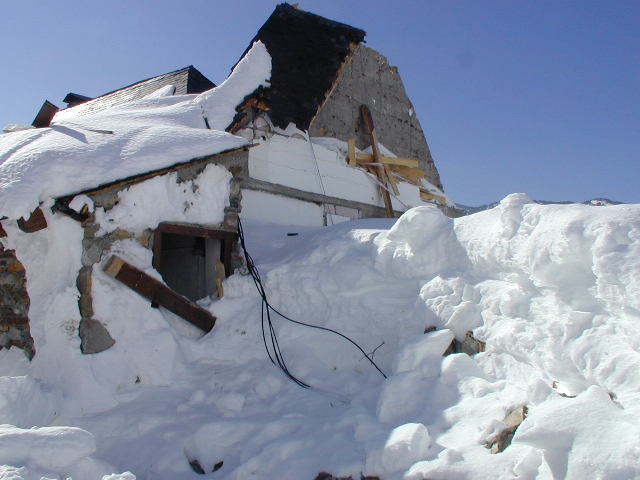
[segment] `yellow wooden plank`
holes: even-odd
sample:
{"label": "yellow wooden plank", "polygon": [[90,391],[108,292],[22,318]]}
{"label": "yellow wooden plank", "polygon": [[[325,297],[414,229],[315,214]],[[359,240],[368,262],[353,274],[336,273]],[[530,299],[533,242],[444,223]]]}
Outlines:
{"label": "yellow wooden plank", "polygon": [[103,270],[109,275],[115,278],[120,271],[125,262],[120,258],[114,255],[108,260]]}
{"label": "yellow wooden plank", "polygon": [[387,180],[393,191],[394,195],[399,195],[399,190],[397,186],[397,181],[390,169],[388,165],[383,165],[385,173]]}
{"label": "yellow wooden plank", "polygon": [[421,179],[426,177],[426,174],[423,170],[416,168],[395,165],[390,166],[391,170],[404,178],[418,186],[422,186]]}
{"label": "yellow wooden plank", "polygon": [[223,285],[223,279],[226,278],[226,273],[224,264],[220,260],[216,260],[215,264],[216,280],[215,280],[218,298],[222,298],[224,294]]}
{"label": "yellow wooden plank", "polygon": [[422,200],[427,201],[431,200],[435,200],[444,206],[446,203],[445,197],[431,193],[421,188],[420,191],[420,196]]}
{"label": "yellow wooden plank", "polygon": [[354,166],[354,168],[357,164],[357,158],[355,150],[355,140],[354,138],[350,138],[349,140],[348,138],[348,162],[350,166]]}
{"label": "yellow wooden plank", "polygon": [[[396,165],[417,168],[419,164],[418,160],[411,159],[407,158],[402,158],[390,157],[381,155],[379,160],[381,164],[392,165]],[[355,155],[357,162],[373,162],[374,160],[373,155],[371,154],[356,153]]]}

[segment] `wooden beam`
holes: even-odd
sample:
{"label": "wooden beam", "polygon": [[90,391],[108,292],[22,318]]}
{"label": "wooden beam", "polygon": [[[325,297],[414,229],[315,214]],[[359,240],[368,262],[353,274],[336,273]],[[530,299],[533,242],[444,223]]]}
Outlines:
{"label": "wooden beam", "polygon": [[[381,164],[380,159],[381,156],[378,147],[376,135],[373,120],[370,111],[366,105],[360,105],[360,113],[366,129],[370,137],[374,161]],[[388,218],[393,218],[394,216],[392,204],[389,192],[385,185],[385,172],[383,166],[376,167],[376,173],[381,185],[379,185],[379,190],[384,202],[386,213]]]}
{"label": "wooden beam", "polygon": [[355,151],[355,139],[351,137],[348,141],[348,162],[350,166],[355,167],[357,164],[357,155]]}
{"label": "wooden beam", "polygon": [[431,193],[421,188],[420,189],[420,196],[422,200],[427,201],[431,200],[435,200],[441,204],[441,205],[445,205],[446,201],[444,197],[436,194]]}
{"label": "wooden beam", "polygon": [[226,278],[226,272],[224,264],[220,261],[218,259],[215,263],[216,280],[215,280],[218,298],[222,298],[224,294],[223,285],[223,279]]}
{"label": "wooden beam", "polygon": [[19,228],[23,231],[27,233],[31,233],[47,228],[47,223],[42,211],[39,206],[31,213],[30,217],[26,220],[23,218],[18,219],[17,223]]}
{"label": "wooden beam", "polygon": [[416,168],[395,165],[391,167],[392,172],[394,172],[420,187],[422,184],[420,180],[426,177],[426,174],[423,170]]}
{"label": "wooden beam", "polygon": [[[419,161],[414,159],[390,157],[382,155],[380,157],[380,163],[388,165],[397,165],[410,167],[417,168],[419,165]],[[374,162],[373,154],[355,153],[356,161],[359,162]]]}
{"label": "wooden beam", "polygon": [[388,183],[391,187],[395,195],[399,195],[399,190],[397,186],[397,181],[393,175],[388,165],[384,165],[383,167],[385,174],[386,179]]}
{"label": "wooden beam", "polygon": [[102,270],[109,275],[116,279],[147,299],[165,308],[206,332],[211,331],[216,321],[216,317],[203,308],[182,296],[159,281],[133,266],[114,254]]}
{"label": "wooden beam", "polygon": [[237,231],[217,229],[209,227],[191,224],[175,222],[161,222],[158,226],[158,230],[162,232],[183,235],[199,237],[212,238],[227,240],[233,240],[238,236]]}

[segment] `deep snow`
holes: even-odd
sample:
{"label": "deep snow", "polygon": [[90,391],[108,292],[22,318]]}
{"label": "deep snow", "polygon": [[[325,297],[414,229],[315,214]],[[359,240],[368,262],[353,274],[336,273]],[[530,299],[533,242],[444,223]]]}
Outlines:
{"label": "deep snow", "polygon": [[[204,304],[220,319],[211,333],[203,337],[168,312],[153,310],[144,300],[100,273],[94,281],[97,317],[110,318],[116,346],[93,357],[80,355],[75,324],[65,320],[76,307],[75,271],[70,245],[81,240],[81,228],[65,217],[29,237],[10,230],[19,258],[30,267],[36,260],[36,249],[44,244],[57,253],[39,266],[42,276],[60,279],[55,289],[45,278],[30,280],[29,288],[46,299],[37,304],[31,327],[39,351],[30,365],[18,350],[0,351],[0,422],[14,425],[0,428],[0,459],[2,478],[23,479],[55,478],[94,479],[116,472],[132,472],[103,478],[120,479],[258,478],[311,479],[322,470],[338,475],[378,474],[384,479],[626,479],[640,477],[639,387],[640,341],[636,333],[640,313],[640,206],[537,205],[521,194],[509,195],[493,209],[451,221],[431,206],[412,209],[396,221],[368,219],[322,228],[246,225],[249,249],[258,264],[273,305],[294,318],[341,330],[369,350],[389,377],[386,381],[348,344],[335,336],[277,321],[278,335],[292,372],[315,387],[306,391],[289,382],[267,360],[259,330],[260,300],[248,276],[237,273],[225,281],[225,298]],[[499,430],[506,411],[526,403],[530,412],[505,452],[493,455],[482,444]],[[460,338],[469,330],[488,345],[485,352],[470,357],[462,353],[441,357],[454,334]],[[149,253],[130,239],[113,246],[141,264],[149,265]],[[209,472],[215,463],[224,462],[219,471],[200,477],[187,464],[195,459]],[[436,332],[422,333],[433,324]]]}

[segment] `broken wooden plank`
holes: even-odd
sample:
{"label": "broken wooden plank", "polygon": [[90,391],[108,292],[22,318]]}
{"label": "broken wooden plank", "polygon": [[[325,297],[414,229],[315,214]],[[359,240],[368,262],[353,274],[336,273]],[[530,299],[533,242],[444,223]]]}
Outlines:
{"label": "broken wooden plank", "polygon": [[216,317],[206,310],[182,296],[159,281],[128,263],[116,255],[112,255],[103,269],[106,273],[124,284],[153,303],[165,308],[206,332],[211,331],[216,321]]}
{"label": "broken wooden plank", "polygon": [[355,167],[357,164],[357,156],[355,150],[355,139],[351,137],[348,141],[348,162],[350,166]]}
{"label": "broken wooden plank", "polygon": [[396,165],[391,166],[391,170],[406,179],[418,186],[423,186],[421,179],[426,178],[426,173],[423,169]]}
{"label": "broken wooden plank", "polygon": [[[373,121],[371,113],[366,105],[360,105],[360,112],[366,129],[370,136],[373,156],[373,158],[376,163],[380,163],[380,154]],[[381,184],[379,186],[379,190],[384,202],[387,217],[392,218],[394,217],[392,204],[389,192],[385,185],[386,184],[385,179],[386,175],[384,169],[379,165],[376,169],[376,173]]]}
{"label": "broken wooden plank", "polygon": [[421,188],[420,189],[420,196],[423,201],[426,201],[435,200],[441,204],[444,205],[446,204],[446,200],[445,197],[435,194],[429,192]]}
{"label": "broken wooden plank", "polygon": [[[394,157],[389,157],[381,154],[380,159],[380,163],[387,165],[396,165],[417,168],[419,165],[419,161],[414,159]],[[374,162],[373,154],[360,153],[355,153],[355,157],[357,162]]]}
{"label": "broken wooden plank", "polygon": [[392,174],[390,169],[388,165],[383,165],[383,167],[385,174],[386,179],[388,183],[391,187],[393,191],[394,195],[396,195],[396,196],[400,194],[399,190],[397,186],[397,182],[393,175]]}
{"label": "broken wooden plank", "polygon": [[220,261],[218,259],[215,263],[216,281],[215,279],[218,298],[222,298],[224,294],[223,285],[223,279],[226,278],[226,272],[224,264]]}
{"label": "broken wooden plank", "polygon": [[19,228],[23,231],[27,233],[31,233],[47,228],[47,223],[42,211],[39,206],[31,213],[30,217],[26,220],[23,218],[18,219],[17,223]]}

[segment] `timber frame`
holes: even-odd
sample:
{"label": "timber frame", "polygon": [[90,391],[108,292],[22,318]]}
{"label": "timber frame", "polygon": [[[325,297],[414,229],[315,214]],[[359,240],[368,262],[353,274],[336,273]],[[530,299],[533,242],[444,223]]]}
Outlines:
{"label": "timber frame", "polygon": [[153,266],[157,271],[161,271],[162,233],[168,233],[196,237],[208,238],[221,240],[222,244],[220,261],[224,264],[225,270],[225,277],[229,277],[233,271],[232,253],[238,237],[237,231],[233,231],[192,224],[176,222],[163,222],[158,225],[154,232],[153,251]]}

